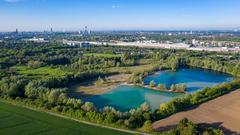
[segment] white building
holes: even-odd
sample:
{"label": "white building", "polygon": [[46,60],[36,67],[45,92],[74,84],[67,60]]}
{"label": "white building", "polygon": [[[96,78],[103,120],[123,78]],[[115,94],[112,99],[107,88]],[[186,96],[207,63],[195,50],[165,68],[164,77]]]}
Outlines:
{"label": "white building", "polygon": [[66,44],[70,46],[78,46],[82,48],[87,48],[91,47],[91,46],[90,42],[84,41],[73,41],[63,40],[63,44]]}
{"label": "white building", "polygon": [[192,44],[195,45],[197,44],[195,43],[197,43],[195,39],[192,39]]}
{"label": "white building", "polygon": [[38,38],[34,37],[30,39],[26,39],[26,41],[30,42],[41,43],[48,43],[49,41],[43,38]]}

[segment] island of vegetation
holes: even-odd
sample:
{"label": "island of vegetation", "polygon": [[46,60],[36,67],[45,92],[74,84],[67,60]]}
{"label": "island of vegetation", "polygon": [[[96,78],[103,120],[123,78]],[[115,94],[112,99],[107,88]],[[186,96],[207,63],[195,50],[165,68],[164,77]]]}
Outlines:
{"label": "island of vegetation", "polygon": [[147,86],[144,82],[144,78],[148,76],[149,73],[147,72],[144,73],[137,74],[133,73],[130,77],[128,83],[128,85],[141,86],[139,87],[147,88],[153,90],[164,92],[177,93],[185,93],[186,89],[186,85],[184,84],[172,84],[168,90],[165,84],[156,84],[156,82],[154,80],[150,81],[150,82]]}

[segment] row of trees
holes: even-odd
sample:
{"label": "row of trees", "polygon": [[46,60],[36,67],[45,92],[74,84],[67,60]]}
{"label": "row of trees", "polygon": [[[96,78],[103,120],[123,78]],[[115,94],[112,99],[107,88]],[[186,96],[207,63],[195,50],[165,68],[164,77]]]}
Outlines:
{"label": "row of trees", "polygon": [[186,85],[184,84],[172,84],[170,88],[170,91],[177,92],[185,92],[186,88]]}
{"label": "row of trees", "polygon": [[[185,92],[186,88],[186,85],[184,84],[172,84],[170,87],[169,91],[172,92]],[[160,82],[157,86],[154,80],[152,80],[151,82],[150,80],[149,87],[151,88],[155,88],[160,90],[161,91],[168,91],[168,90],[165,84],[161,84]]]}
{"label": "row of trees", "polygon": [[16,97],[18,96],[23,97],[24,95],[24,89],[26,85],[27,85],[29,81],[28,80],[21,77],[11,76],[13,77],[9,77],[3,78],[0,82],[0,95],[6,95],[10,97]]}
{"label": "row of trees", "polygon": [[224,61],[207,58],[199,59],[200,58],[196,58],[192,57],[194,58],[186,58],[186,61],[189,66],[202,68],[209,69],[216,71],[220,71],[219,72],[231,74],[231,75],[239,77],[240,75],[240,62],[238,61],[228,61],[222,60]]}
{"label": "row of trees", "polygon": [[[29,93],[37,94],[35,96],[37,99],[40,95],[41,97],[41,92],[46,92],[49,90],[57,88],[58,89],[65,89],[65,93],[66,91],[65,87],[68,87],[70,84],[80,82],[85,80],[90,79],[101,76],[109,75],[112,74],[106,71],[99,70],[97,71],[88,71],[72,75],[73,74],[65,76],[56,78],[57,77],[39,79],[37,80],[30,80],[23,76],[15,76],[5,77],[0,80],[0,95],[6,95],[13,98],[18,97],[25,97],[24,93],[26,89],[28,90]],[[34,86],[32,89],[27,89],[29,87],[27,86]],[[38,94],[39,92],[39,96]]]}
{"label": "row of trees", "polygon": [[209,128],[205,128],[195,124],[187,119],[185,118],[181,120],[177,126],[177,127],[169,131],[168,131],[161,133],[156,134],[158,135],[224,135],[223,131],[219,130],[221,129]]}

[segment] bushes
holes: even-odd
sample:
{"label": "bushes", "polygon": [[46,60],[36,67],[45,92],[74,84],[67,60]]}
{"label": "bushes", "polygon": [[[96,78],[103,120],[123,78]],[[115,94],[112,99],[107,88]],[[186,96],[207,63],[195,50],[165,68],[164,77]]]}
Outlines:
{"label": "bushes", "polygon": [[184,84],[176,84],[176,91],[181,92],[185,92],[186,90],[186,85]]}
{"label": "bushes", "polygon": [[130,76],[129,81],[129,83],[138,84],[144,84],[144,80],[143,82],[144,77],[142,73],[134,73]]}
{"label": "bushes", "polygon": [[29,81],[20,77],[12,76],[13,77],[9,77],[3,78],[0,82],[0,94],[2,95],[6,95],[10,97],[14,97],[13,98],[20,96],[18,97],[23,97],[24,95],[24,88],[25,86],[28,82]]}
{"label": "bushes", "polygon": [[186,85],[184,84],[172,84],[170,88],[170,91],[173,92],[185,92],[186,88]]}
{"label": "bushes", "polygon": [[172,91],[172,92],[176,90],[176,87],[173,83],[170,87],[170,91]]}
{"label": "bushes", "polygon": [[67,90],[63,88],[61,89],[50,89],[46,87],[40,86],[39,86],[35,83],[33,82],[31,82],[26,86],[25,91],[25,96],[26,96],[31,99],[40,99],[44,101],[48,101],[50,103],[55,104],[59,103],[64,102],[65,99],[67,99],[66,94],[64,94],[66,91]]}
{"label": "bushes", "polygon": [[97,110],[96,109],[93,103],[89,102],[85,102],[85,104],[81,106],[82,109],[87,112],[93,111]]}
{"label": "bushes", "polygon": [[94,111],[90,111],[86,113],[86,116],[88,120],[93,122],[100,123],[104,121],[104,119],[103,115]]}
{"label": "bushes", "polygon": [[148,121],[145,121],[143,126],[140,130],[144,132],[148,132],[149,133],[154,131],[152,127],[152,122],[150,120],[146,120]]}
{"label": "bushes", "polygon": [[150,80],[149,86],[153,88],[153,86],[154,88],[156,84],[154,80],[152,80],[151,82]]}
{"label": "bushes", "polygon": [[105,114],[105,118],[104,122],[109,123],[111,123],[116,122],[118,118],[117,119],[117,115],[113,112],[109,112]]}
{"label": "bushes", "polygon": [[240,64],[239,62],[235,63],[234,64],[229,62],[213,59],[207,58],[201,59],[194,57],[189,57],[191,58],[186,58],[187,63],[186,64],[193,67],[197,67],[206,69],[210,69],[214,71],[217,71],[230,74],[234,76],[235,76],[239,77],[240,75]]}
{"label": "bushes", "polygon": [[197,132],[197,126],[192,123],[193,122],[188,121],[188,119],[184,118],[186,119],[182,119],[179,123],[177,127],[177,129],[179,132],[179,134],[193,135],[197,134],[198,130]]}
{"label": "bushes", "polygon": [[158,84],[158,89],[161,91],[167,91],[166,85],[164,84]]}
{"label": "bushes", "polygon": [[166,132],[156,134],[159,135],[224,135],[224,134],[221,130],[212,128],[202,128],[198,125],[196,125],[187,119],[185,118],[183,119],[179,122],[179,123],[176,128]]}
{"label": "bushes", "polygon": [[28,67],[31,68],[38,68],[44,65],[44,63],[40,61],[36,61],[30,60],[28,63]]}
{"label": "bushes", "polygon": [[[66,104],[68,106],[69,106],[74,109],[78,109],[79,108],[83,105],[83,101],[79,99],[70,98],[66,98],[63,100],[64,101],[59,103]],[[59,101],[61,101],[60,99]]]}

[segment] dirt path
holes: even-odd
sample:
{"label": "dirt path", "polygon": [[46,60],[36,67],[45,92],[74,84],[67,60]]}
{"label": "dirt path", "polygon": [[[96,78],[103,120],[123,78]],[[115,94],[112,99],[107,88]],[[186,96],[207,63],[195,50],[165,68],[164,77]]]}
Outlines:
{"label": "dirt path", "polygon": [[153,124],[153,128],[157,130],[158,131],[163,131],[176,127],[176,125],[181,119],[186,118],[187,118],[195,123],[196,123],[208,126],[218,127],[225,131],[228,134],[236,134],[240,132],[240,90],[237,90],[225,95],[218,98],[202,104],[197,107],[187,111],[178,113],[171,116],[162,120],[158,121]]}

